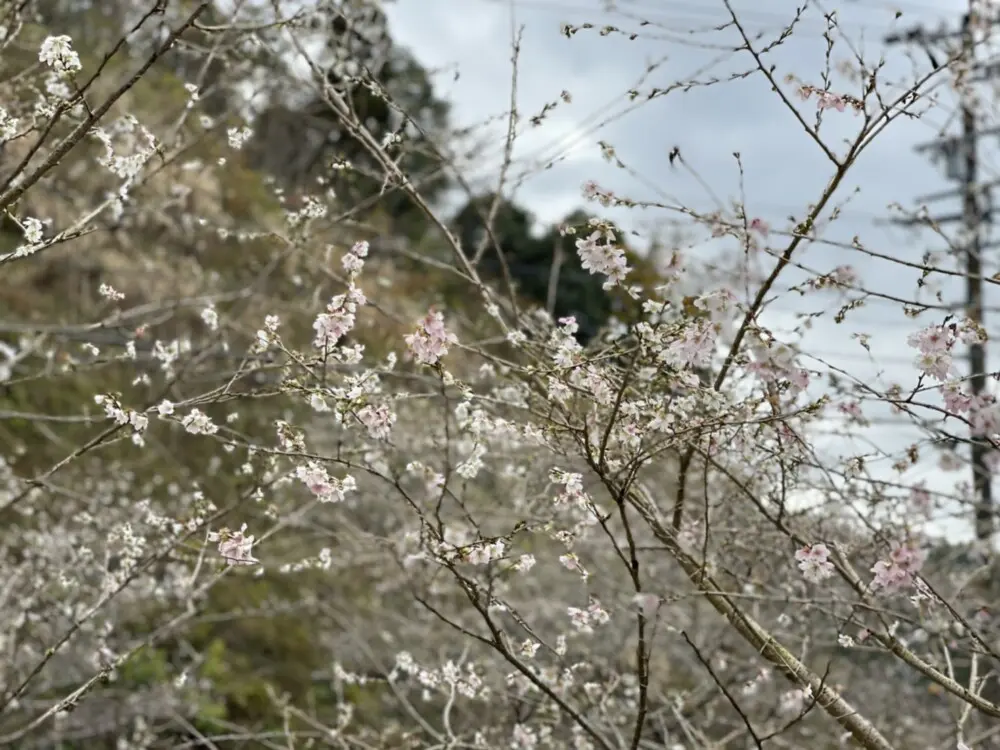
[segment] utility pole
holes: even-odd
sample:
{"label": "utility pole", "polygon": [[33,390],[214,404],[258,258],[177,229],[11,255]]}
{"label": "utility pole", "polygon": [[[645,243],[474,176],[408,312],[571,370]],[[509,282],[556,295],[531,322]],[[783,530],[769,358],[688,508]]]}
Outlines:
{"label": "utility pole", "polygon": [[[978,148],[974,97],[971,91],[972,81],[967,81],[960,87],[961,97],[963,147],[965,167],[963,171],[963,215],[966,234],[966,297],[967,317],[979,326],[983,325],[982,220],[977,191],[978,181]],[[990,445],[979,436],[972,435],[971,454],[974,493],[977,503],[975,511],[975,533],[980,542],[991,543],[995,529],[992,492],[992,479],[986,458]],[[969,345],[969,369],[971,390],[975,397],[986,389],[986,355],[984,343],[977,339]],[[968,61],[970,72],[975,65],[975,30],[977,26],[975,12],[976,0],[970,0],[969,12],[964,16],[962,32],[963,60]]]}
{"label": "utility pole", "polygon": [[[962,196],[962,213],[921,219],[907,219],[894,222],[908,225],[932,223],[937,225],[961,221],[966,287],[965,307],[967,317],[977,324],[983,325],[983,225],[992,221],[989,188],[993,185],[980,185],[978,181],[978,141],[980,136],[1000,134],[1000,128],[977,130],[975,97],[973,84],[994,72],[995,64],[976,68],[976,31],[983,23],[977,12],[978,0],[970,0],[960,31],[952,32],[942,29],[930,33],[918,26],[902,34],[895,34],[885,38],[886,44],[917,43],[925,50],[932,64],[938,65],[930,44],[959,37],[960,43],[960,60],[965,67],[964,78],[959,84],[962,131],[959,136],[943,137],[934,142],[917,147],[918,152],[930,152],[934,162],[944,157],[947,177],[962,184],[958,190],[926,197],[932,199]],[[971,435],[971,461],[975,502],[974,525],[977,539],[984,544],[991,544],[995,532],[995,517],[991,475],[986,459],[990,446],[982,436]],[[972,395],[977,396],[986,390],[986,352],[984,343],[975,342],[968,347],[969,379]],[[1000,22],[999,16],[990,20],[990,24]],[[981,77],[973,78],[973,72],[982,73]]]}

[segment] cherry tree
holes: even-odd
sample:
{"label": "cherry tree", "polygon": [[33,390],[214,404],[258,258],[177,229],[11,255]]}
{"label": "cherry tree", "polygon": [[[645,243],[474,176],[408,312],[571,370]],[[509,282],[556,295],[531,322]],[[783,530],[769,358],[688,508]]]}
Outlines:
{"label": "cherry tree", "polygon": [[[314,19],[364,19],[368,4],[325,1],[307,9],[289,4],[215,6],[156,1],[105,50],[87,50],[34,22],[30,3],[4,10],[1,204],[9,246],[0,255],[8,312],[4,311],[2,461],[0,743],[9,746],[511,748],[985,748],[997,746],[998,698],[990,552],[943,543],[929,534],[934,508],[964,499],[912,480],[912,469],[939,463],[928,446],[831,456],[820,440],[835,414],[839,439],[859,436],[876,405],[886,405],[935,441],[944,429],[995,441],[996,399],[970,395],[953,357],[988,331],[934,303],[887,294],[853,268],[851,257],[897,262],[927,277],[961,275],[943,260],[904,261],[860,241],[838,245],[824,236],[859,159],[875,141],[936,106],[926,92],[962,63],[956,58],[900,87],[881,86],[883,67],[856,51],[841,74],[832,73],[834,49],[853,50],[831,14],[823,20],[826,69],[781,77],[769,60],[807,11],[772,39],[757,38],[724,1],[726,40],[745,65],[729,82],[761,77],[771,89],[776,114],[795,121],[827,164],[826,186],[785,226],[748,213],[744,198],[714,212],[637,198],[590,180],[579,188],[594,210],[636,208],[683,216],[725,251],[719,261],[673,246],[658,261],[655,281],[640,279],[610,218],[571,228],[579,264],[640,311],[582,346],[576,321],[527,307],[509,278],[483,278],[477,259],[498,250],[486,230],[483,250],[461,246],[444,214],[420,189],[432,175],[403,173],[398,151],[417,134],[405,111],[392,138],[371,135],[344,88],[362,85],[396,105],[363,70],[332,81],[315,55]],[[292,197],[240,162],[253,118],[199,112],[204,82],[160,75],[158,64],[171,51],[192,55],[235,93],[252,87],[265,59],[283,84],[318,100],[366,152],[385,191],[405,197],[426,219],[426,237],[398,243],[360,206],[343,205],[330,184],[354,165],[336,161],[312,192]],[[906,308],[921,325],[911,337],[910,381],[883,386],[833,365],[767,321],[774,297],[798,294],[846,327],[863,303],[878,298]],[[570,41],[650,35],[657,24],[625,15],[560,29]],[[566,92],[531,118],[509,112],[497,196],[510,186],[514,141],[572,97]],[[233,646],[242,623],[276,617],[307,649],[271,653],[279,634]],[[626,92],[627,106],[722,83],[711,76],[653,89],[642,79]],[[437,143],[436,164],[464,186],[465,140]],[[827,242],[842,251],[826,269],[801,260],[807,247]],[[79,292],[59,272],[84,258],[98,263]],[[627,176],[635,171],[608,141],[599,143],[605,159]],[[252,688],[221,687],[236,671],[261,673]],[[892,463],[889,478],[872,470],[875,455]],[[669,161],[695,173],[678,148]],[[826,136],[832,120],[850,139]]]}

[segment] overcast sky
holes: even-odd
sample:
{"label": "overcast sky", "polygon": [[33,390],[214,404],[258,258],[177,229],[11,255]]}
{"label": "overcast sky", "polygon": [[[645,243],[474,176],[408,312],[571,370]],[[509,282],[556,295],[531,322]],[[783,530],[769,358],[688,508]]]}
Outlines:
{"label": "overcast sky", "polygon": [[[802,217],[808,204],[818,199],[833,167],[759,74],[729,82],[730,75],[754,68],[748,52],[732,52],[740,40],[735,30],[713,31],[729,19],[723,0],[617,0],[618,13],[602,12],[603,0],[398,0],[388,7],[394,36],[427,66],[439,70],[438,90],[453,103],[457,125],[491,121],[492,158],[477,162],[476,176],[493,179],[501,161],[511,87],[511,30],[524,27],[518,63],[517,104],[523,123],[566,90],[573,103],[560,103],[539,127],[527,127],[515,146],[515,176],[532,163],[553,167],[535,172],[518,187],[515,198],[545,222],[556,221],[581,203],[581,185],[591,179],[625,196],[708,211],[740,197],[740,175],[733,152],[741,153],[748,215],[763,217],[774,229],[790,228],[789,216]],[[823,231],[824,239],[849,242],[855,236],[875,252],[918,262],[925,249],[945,246],[940,240],[882,224],[893,201],[912,210],[918,197],[952,188],[942,168],[913,149],[944,131],[957,133],[954,98],[943,85],[938,106],[918,120],[897,120],[862,156],[837,193],[836,203],[849,199],[836,223]],[[918,49],[883,44],[885,35],[917,25],[958,27],[965,4],[963,0],[868,0],[810,5],[792,35],[767,56],[779,79],[789,74],[820,87],[826,49],[824,12],[836,9],[839,26],[832,58],[834,65],[862,51],[869,65],[885,54],[882,94],[888,98],[931,68],[926,55]],[[942,319],[938,312],[907,320],[896,303],[873,300],[838,326],[829,314],[816,319],[802,342],[803,350],[868,382],[914,384],[913,352],[906,344],[907,333]],[[824,273],[843,263],[856,267],[869,291],[916,300],[916,273],[841,247],[813,242],[796,257],[810,270]],[[732,4],[758,49],[773,42],[796,14],[793,0],[733,0]],[[865,413],[875,422],[865,435],[879,450],[895,455],[922,434],[877,404],[865,404]],[[772,305],[765,323],[791,329],[802,311],[836,310],[835,296],[796,298],[786,295]],[[825,114],[824,140],[839,153],[861,123],[858,116],[833,111]],[[629,111],[628,90],[647,91],[694,79],[724,82],[674,92]],[[682,219],[675,211],[611,212],[620,225],[641,229]],[[928,457],[922,471],[932,488],[948,491],[966,475],[942,474]],[[985,141],[980,155],[983,180],[1000,178],[995,138]],[[702,256],[734,249],[705,241],[705,229],[691,228],[692,252]],[[602,160],[598,140],[609,142],[634,173],[622,171]],[[988,289],[987,327],[1000,334],[1000,296]],[[569,40],[560,34],[561,25],[615,26],[626,34],[582,30]],[[676,146],[701,180],[668,165],[668,153]],[[937,277],[947,303],[962,299],[963,285]],[[859,88],[834,72],[833,90],[854,94]],[[872,335],[871,357],[850,335],[857,331]],[[948,213],[961,210],[958,200],[932,204],[931,209]],[[833,452],[856,452],[837,440],[823,445]],[[937,528],[963,536],[963,525],[943,522]],[[811,123],[816,106],[795,102]],[[995,250],[986,254],[990,274],[996,271]],[[799,273],[780,287],[802,280]],[[948,52],[938,44],[939,59]]]}

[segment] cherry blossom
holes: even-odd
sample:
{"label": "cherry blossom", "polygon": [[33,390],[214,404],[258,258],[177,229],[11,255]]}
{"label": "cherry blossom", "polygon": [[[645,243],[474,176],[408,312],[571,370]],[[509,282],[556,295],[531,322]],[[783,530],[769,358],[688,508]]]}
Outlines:
{"label": "cherry blossom", "polygon": [[405,338],[406,343],[417,361],[423,364],[434,365],[448,353],[450,346],[458,343],[457,337],[446,329],[443,315],[438,311],[432,310],[421,320],[415,333],[408,334]]}
{"label": "cherry blossom", "polygon": [[887,559],[877,561],[871,569],[875,576],[872,582],[872,587],[888,594],[894,593],[914,584],[914,576],[919,572],[923,565],[926,554],[918,548],[909,544],[901,544],[893,547]]}
{"label": "cherry blossom", "polygon": [[218,551],[228,565],[239,566],[254,565],[260,562],[251,554],[255,539],[254,535],[245,535],[246,527],[244,523],[238,531],[223,529],[217,532],[209,532],[208,541],[218,543]]}
{"label": "cherry blossom", "polygon": [[613,234],[607,231],[594,230],[588,237],[576,240],[576,245],[582,267],[592,273],[605,275],[609,278],[604,287],[607,289],[622,282],[630,270],[623,248],[615,244],[615,239]]}
{"label": "cherry blossom", "polygon": [[819,583],[833,576],[835,569],[834,565],[830,559],[830,550],[824,543],[817,543],[805,547],[796,551],[795,556],[799,568],[806,580],[815,583]]}

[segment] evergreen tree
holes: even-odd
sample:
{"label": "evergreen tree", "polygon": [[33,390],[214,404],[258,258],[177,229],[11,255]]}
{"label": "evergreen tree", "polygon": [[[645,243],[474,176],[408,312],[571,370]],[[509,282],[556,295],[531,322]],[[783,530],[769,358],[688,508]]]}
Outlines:
{"label": "evergreen tree", "polygon": [[[562,224],[577,227],[577,234],[563,234],[556,225],[537,238],[531,233],[534,218],[529,211],[502,199],[492,225],[492,234],[521,296],[536,305],[547,309],[552,302],[552,311],[556,318],[573,315],[579,323],[579,339],[584,342],[593,338],[614,312],[616,299],[602,288],[604,279],[582,268],[576,250],[575,242],[587,229],[588,215],[581,211],[572,212]],[[486,232],[483,217],[487,217],[495,196],[488,194],[469,201],[456,215],[454,223],[463,247],[471,253],[476,251]],[[500,261],[495,248],[489,246],[482,259],[481,268],[489,275],[499,279],[501,271]],[[553,264],[559,265],[554,277]],[[551,290],[553,277],[557,282]]]}

